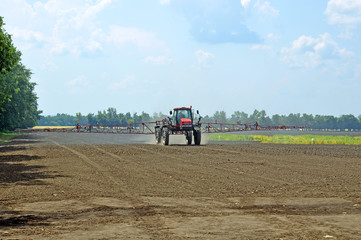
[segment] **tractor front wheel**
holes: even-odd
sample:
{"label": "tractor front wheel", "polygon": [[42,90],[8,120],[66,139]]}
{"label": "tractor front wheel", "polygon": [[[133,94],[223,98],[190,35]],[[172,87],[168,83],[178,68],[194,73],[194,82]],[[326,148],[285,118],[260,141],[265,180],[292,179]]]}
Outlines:
{"label": "tractor front wheel", "polygon": [[167,128],[163,128],[162,131],[162,141],[163,145],[169,145],[169,129]]}
{"label": "tractor front wheel", "polygon": [[190,131],[188,131],[185,133],[186,137],[186,141],[187,145],[191,145],[192,141],[192,132]]}
{"label": "tractor front wheel", "polygon": [[200,145],[201,141],[201,131],[199,130],[195,131],[194,132],[194,139],[195,145]]}
{"label": "tractor front wheel", "polygon": [[158,126],[156,129],[155,127],[155,140],[156,144],[159,144],[161,141],[161,130]]}

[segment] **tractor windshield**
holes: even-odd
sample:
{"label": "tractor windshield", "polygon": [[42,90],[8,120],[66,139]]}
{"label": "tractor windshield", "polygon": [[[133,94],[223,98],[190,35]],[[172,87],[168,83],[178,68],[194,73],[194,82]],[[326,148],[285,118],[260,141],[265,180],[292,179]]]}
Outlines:
{"label": "tractor windshield", "polygon": [[187,118],[192,120],[191,110],[189,109],[178,109],[176,110],[175,111],[173,117],[173,122],[177,124],[175,125],[180,125],[180,122],[182,118]]}

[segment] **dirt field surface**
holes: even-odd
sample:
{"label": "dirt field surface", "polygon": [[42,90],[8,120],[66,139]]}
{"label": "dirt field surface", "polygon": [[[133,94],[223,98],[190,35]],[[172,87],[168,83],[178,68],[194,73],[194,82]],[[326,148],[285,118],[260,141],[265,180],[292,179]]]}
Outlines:
{"label": "dirt field surface", "polygon": [[9,143],[0,146],[0,239],[361,239],[361,146],[253,144],[204,144],[200,146],[189,146],[171,140],[171,146],[153,145],[153,136],[132,136],[122,135],[41,133],[21,136]]}

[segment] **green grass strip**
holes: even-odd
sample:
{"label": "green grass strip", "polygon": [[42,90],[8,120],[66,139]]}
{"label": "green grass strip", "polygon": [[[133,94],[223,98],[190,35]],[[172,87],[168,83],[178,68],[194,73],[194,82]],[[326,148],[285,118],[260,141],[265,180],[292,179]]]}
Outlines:
{"label": "green grass strip", "polygon": [[14,132],[0,132],[0,144],[2,144],[2,143],[10,141],[11,139],[19,135],[21,135],[21,134]]}
{"label": "green grass strip", "polygon": [[215,134],[208,135],[208,140],[213,141],[258,141],[264,143],[271,143],[294,144],[330,144],[353,145],[361,145],[361,136],[357,136],[353,137],[349,136],[341,136],[319,135],[276,135],[272,136],[258,135],[250,135],[224,134]]}

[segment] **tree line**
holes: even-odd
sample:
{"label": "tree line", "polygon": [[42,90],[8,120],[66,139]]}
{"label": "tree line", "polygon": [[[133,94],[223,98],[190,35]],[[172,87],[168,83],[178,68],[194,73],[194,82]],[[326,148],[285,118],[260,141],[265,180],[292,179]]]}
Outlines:
{"label": "tree line", "polygon": [[230,118],[227,118],[226,112],[222,111],[216,111],[212,117],[206,116],[203,118],[203,122],[214,121],[228,123],[252,123],[258,122],[259,125],[266,126],[302,126],[309,127],[313,129],[361,129],[361,114],[357,117],[351,114],[342,115],[337,117],[330,115],[315,115],[303,113],[304,114],[296,113],[297,114],[291,113],[287,115],[282,115],[276,114],[268,117],[265,110],[257,111],[259,110],[254,110],[252,114],[248,114],[244,112],[236,111],[232,114]]}
{"label": "tree line", "polygon": [[[232,124],[239,123],[243,124],[248,123],[254,124],[256,122],[262,126],[304,126],[316,129],[361,129],[361,114],[357,117],[351,114],[345,115],[338,117],[327,115],[300,114],[300,113],[295,114],[283,115],[276,114],[268,117],[265,110],[254,110],[252,114],[239,111],[235,111],[229,118],[225,111],[217,111],[211,116],[207,115],[203,116],[201,122],[206,123],[211,122],[224,123],[228,123]],[[144,112],[140,114],[134,113],[117,113],[116,108],[109,108],[105,111],[98,111],[97,114],[90,113],[86,115],[78,113],[74,116],[66,114],[58,114],[55,116],[42,116],[38,123],[39,126],[73,126],[77,124],[104,125],[136,123],[156,121],[164,119],[167,115],[160,113],[154,113],[151,115]]]}
{"label": "tree line", "polygon": [[126,124],[129,123],[137,123],[154,121],[163,119],[168,116],[161,113],[154,113],[152,116],[147,113],[143,112],[141,114],[128,112],[124,114],[125,113],[117,113],[117,109],[111,107],[106,110],[98,111],[97,114],[91,113],[84,115],[80,113],[76,113],[75,115],[63,114],[58,114],[54,116],[42,116],[38,122],[38,126],[73,126],[77,124],[104,125]]}
{"label": "tree line", "polygon": [[10,33],[9,35],[4,28],[3,18],[0,15],[0,131],[9,130],[13,130],[16,128],[26,128],[35,126],[40,118],[41,111],[38,110],[37,97],[35,93],[34,94],[35,83],[30,82],[32,72],[21,63],[21,53],[13,44]]}

